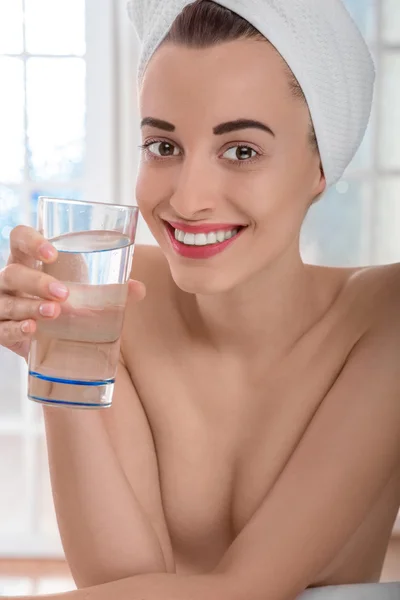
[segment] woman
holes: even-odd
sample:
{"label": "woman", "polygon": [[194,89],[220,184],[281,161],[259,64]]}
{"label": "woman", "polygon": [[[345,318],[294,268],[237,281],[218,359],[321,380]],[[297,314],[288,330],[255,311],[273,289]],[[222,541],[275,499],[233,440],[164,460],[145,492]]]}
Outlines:
{"label": "woman", "polygon": [[[374,73],[367,47],[339,0],[302,0],[134,1],[131,12],[143,45],[139,74],[143,151],[137,187],[138,204],[160,247],[137,247],[123,336],[119,370],[112,409],[103,412],[44,407],[53,492],[64,550],[79,590],[65,594],[65,598],[133,600],[318,600],[399,599],[399,584],[377,584],[393,524],[400,504],[400,371],[398,362],[400,273],[398,265],[367,269],[336,269],[307,266],[300,259],[299,236],[304,215],[327,187],[339,179],[362,139],[370,112]],[[0,342],[26,358],[36,320],[57,318],[68,293],[58,282],[31,269],[33,260],[54,261],[57,253],[37,232],[20,226],[12,232],[10,264],[1,272]]]}

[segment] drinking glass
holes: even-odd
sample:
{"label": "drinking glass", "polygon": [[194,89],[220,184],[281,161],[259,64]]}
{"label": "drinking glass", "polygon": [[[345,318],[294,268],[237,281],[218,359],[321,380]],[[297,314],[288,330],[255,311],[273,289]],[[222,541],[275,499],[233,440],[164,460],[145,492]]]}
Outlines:
{"label": "drinking glass", "polygon": [[38,204],[38,229],[58,250],[58,260],[52,264],[41,264],[40,269],[64,283],[69,288],[69,296],[66,302],[61,303],[61,314],[56,320],[37,321],[37,329],[32,341],[29,358],[28,395],[30,399],[41,403],[82,408],[101,408],[111,406],[120,346],[120,340],[127,297],[138,216],[138,208],[118,205],[46,197],[40,196]]}

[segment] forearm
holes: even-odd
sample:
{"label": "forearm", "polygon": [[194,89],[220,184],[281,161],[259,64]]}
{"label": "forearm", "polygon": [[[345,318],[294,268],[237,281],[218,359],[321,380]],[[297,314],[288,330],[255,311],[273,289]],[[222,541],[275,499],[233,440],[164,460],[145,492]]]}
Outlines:
{"label": "forearm", "polygon": [[143,573],[162,573],[167,570],[159,541],[150,522],[139,503],[115,455],[99,411],[78,411],[67,409],[45,407],[44,412],[53,494],[63,546],[71,571],[78,586],[84,587],[121,579]]}
{"label": "forearm", "polygon": [[[221,575],[179,576],[172,574],[153,574],[149,575],[141,575],[97,586],[55,595],[38,596],[36,600],[173,600],[242,600],[230,579]],[[251,600],[250,597],[244,600]]]}

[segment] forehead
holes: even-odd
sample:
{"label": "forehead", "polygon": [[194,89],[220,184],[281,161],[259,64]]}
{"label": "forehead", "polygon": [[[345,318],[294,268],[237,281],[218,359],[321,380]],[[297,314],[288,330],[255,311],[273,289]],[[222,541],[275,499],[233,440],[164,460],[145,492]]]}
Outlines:
{"label": "forehead", "polygon": [[256,112],[272,109],[274,113],[285,112],[284,108],[291,100],[288,82],[288,77],[284,62],[273,46],[264,41],[252,40],[237,40],[202,49],[194,49],[168,43],[161,46],[156,52],[148,65],[140,91],[141,113],[159,117],[185,113],[189,114],[195,111],[199,114],[204,114],[209,111],[226,113],[230,108],[234,113]]}

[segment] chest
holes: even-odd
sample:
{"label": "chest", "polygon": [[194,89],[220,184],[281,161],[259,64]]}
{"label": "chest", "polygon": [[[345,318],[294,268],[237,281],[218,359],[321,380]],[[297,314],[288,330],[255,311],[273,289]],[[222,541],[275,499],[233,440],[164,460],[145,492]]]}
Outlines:
{"label": "chest", "polygon": [[210,360],[197,354],[195,360],[188,357],[182,362],[172,355],[164,355],[163,361],[153,365],[147,377],[143,369],[138,370],[135,381],[147,414],[153,435],[159,464],[160,480],[165,515],[175,551],[194,564],[212,565],[220,558],[266,497],[298,446],[313,417],[340,370],[341,363],[319,359],[319,367],[312,361],[289,363],[278,370],[263,373],[262,369],[246,370],[225,361]]}

